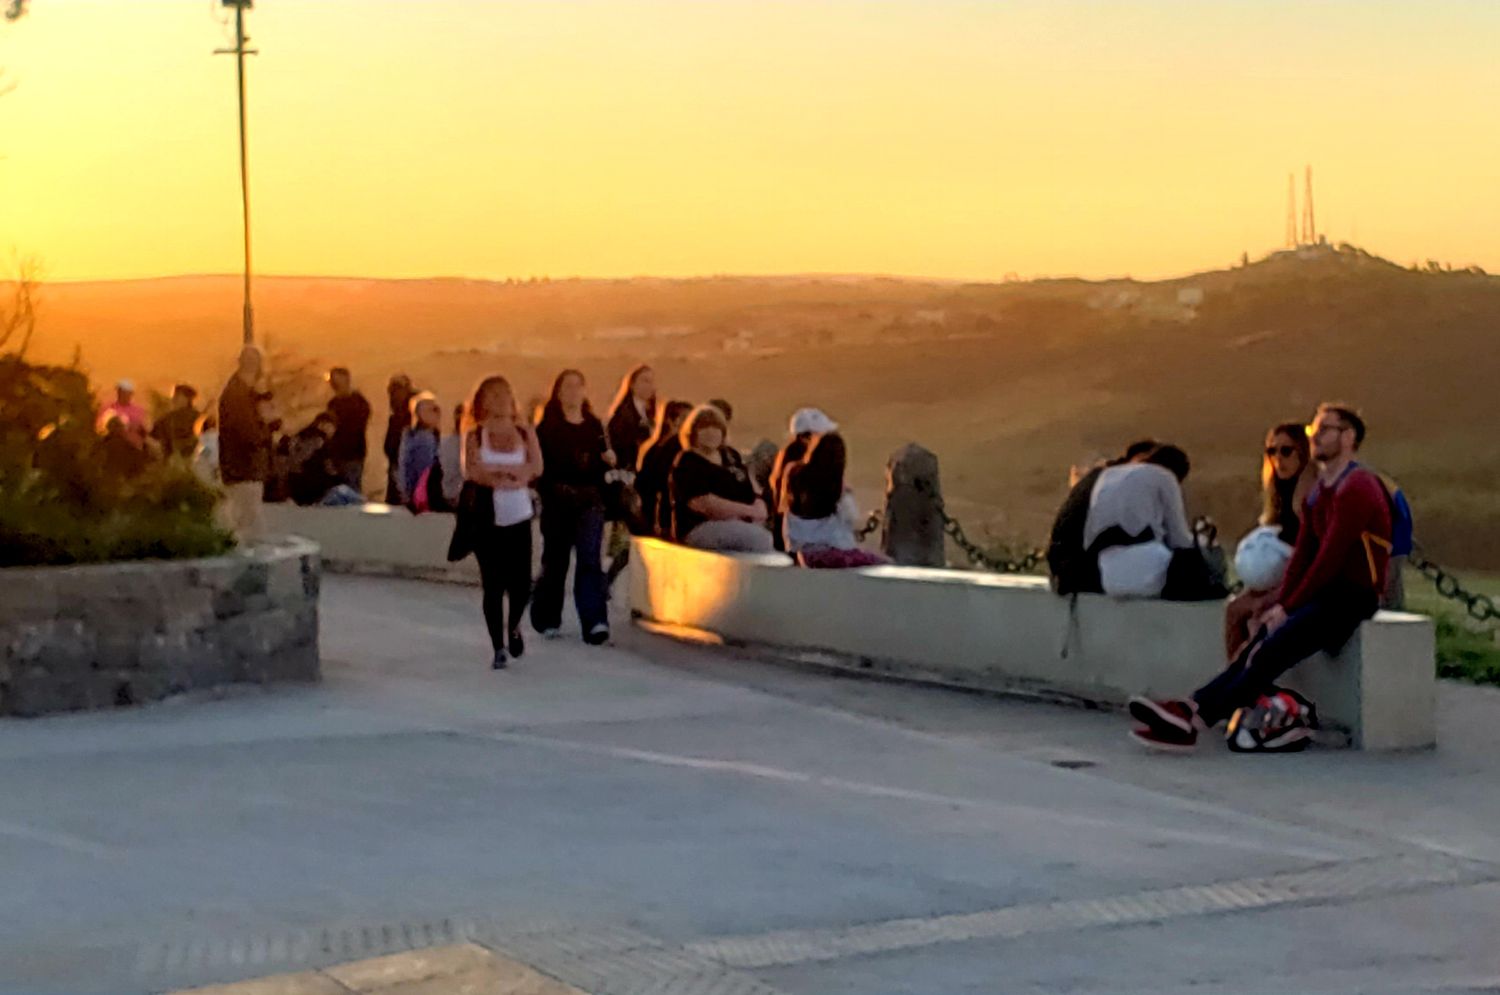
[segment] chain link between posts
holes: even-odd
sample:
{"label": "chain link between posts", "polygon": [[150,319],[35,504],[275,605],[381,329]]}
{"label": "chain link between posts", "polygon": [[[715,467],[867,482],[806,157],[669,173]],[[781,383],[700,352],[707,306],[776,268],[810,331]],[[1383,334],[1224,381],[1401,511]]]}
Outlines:
{"label": "chain link between posts", "polygon": [[[935,494],[925,482],[918,481],[916,485],[918,491],[931,497],[942,524],[944,532],[964,554],[971,564],[997,573],[1036,573],[1045,559],[1044,551],[1035,549],[1015,557],[991,554],[968,538],[960,522],[948,513],[941,495]],[[1470,619],[1482,623],[1500,621],[1500,608],[1493,597],[1466,589],[1458,578],[1426,557],[1420,546],[1416,545],[1409,557],[1409,563],[1434,585],[1439,596],[1461,605]],[[884,519],[879,510],[871,512],[863,526],[855,534],[863,542],[881,528]],[[1236,582],[1232,591],[1237,594],[1242,586]],[[1202,526],[1195,522],[1195,535]]]}
{"label": "chain link between posts", "polygon": [[1464,588],[1458,578],[1427,558],[1419,545],[1415,545],[1409,557],[1409,563],[1434,585],[1440,597],[1462,604],[1468,617],[1482,624],[1500,620],[1500,610],[1492,597],[1470,591]]}

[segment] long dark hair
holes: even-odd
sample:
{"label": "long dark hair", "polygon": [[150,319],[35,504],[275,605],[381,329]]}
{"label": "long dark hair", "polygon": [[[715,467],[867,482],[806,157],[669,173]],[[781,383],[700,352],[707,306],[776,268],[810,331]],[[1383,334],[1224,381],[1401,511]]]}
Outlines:
{"label": "long dark hair", "polygon": [[843,495],[847,455],[845,442],[837,432],[831,432],[815,437],[802,461],[792,466],[787,472],[785,491],[786,510],[800,518],[813,519],[826,518],[834,514]]}
{"label": "long dark hair", "polygon": [[[625,404],[633,407],[633,392],[637,379],[644,373],[653,371],[651,366],[643,363],[632,368],[622,379],[617,393],[608,411],[608,420],[612,421]],[[646,403],[646,424],[650,425],[655,418],[658,405],[655,391]]]}
{"label": "long dark hair", "polygon": [[[565,416],[560,398],[560,390],[565,379],[570,376],[576,376],[585,387],[588,381],[581,371],[569,367],[560,372],[554,380],[548,397],[537,417],[537,423],[540,424],[556,420],[565,420]],[[597,420],[589,401],[585,398],[581,408],[584,421]]]}
{"label": "long dark hair", "polygon": [[693,402],[677,399],[672,399],[658,406],[654,428],[651,436],[641,447],[640,451],[642,455],[671,438],[676,437],[681,426],[681,422],[694,408]]}
{"label": "long dark hair", "polygon": [[[1266,435],[1266,447],[1273,446],[1279,436],[1287,436],[1297,451],[1301,466],[1292,489],[1292,510],[1300,519],[1303,501],[1311,488],[1315,475],[1310,469],[1312,464],[1309,440],[1304,426],[1297,422],[1286,422],[1276,425]],[[1278,480],[1272,458],[1268,455],[1263,457],[1262,470],[1262,511],[1260,522],[1265,525],[1280,524],[1285,511],[1282,488],[1277,486]]]}
{"label": "long dark hair", "polygon": [[508,380],[504,376],[492,375],[481,380],[477,385],[466,409],[462,404],[459,408],[463,415],[462,430],[466,432],[476,430],[489,415],[484,402],[485,395],[492,390],[503,390],[510,398],[512,413],[519,423],[519,410],[516,404],[514,392]]}

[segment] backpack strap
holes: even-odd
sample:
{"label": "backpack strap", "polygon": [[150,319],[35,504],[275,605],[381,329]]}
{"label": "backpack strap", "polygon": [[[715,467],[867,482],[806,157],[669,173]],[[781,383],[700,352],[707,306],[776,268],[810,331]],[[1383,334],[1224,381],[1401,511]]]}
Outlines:
{"label": "backpack strap", "polygon": [[1384,548],[1389,559],[1394,547],[1392,542],[1380,536],[1365,530],[1361,535],[1371,579],[1372,585],[1379,586],[1379,580],[1372,543]]}

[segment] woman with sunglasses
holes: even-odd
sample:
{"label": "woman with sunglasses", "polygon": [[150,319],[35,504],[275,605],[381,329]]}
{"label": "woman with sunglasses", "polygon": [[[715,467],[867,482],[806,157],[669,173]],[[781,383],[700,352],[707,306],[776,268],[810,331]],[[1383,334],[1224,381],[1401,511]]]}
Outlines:
{"label": "woman with sunglasses", "polygon": [[[1294,546],[1300,531],[1306,497],[1316,480],[1316,471],[1312,464],[1309,441],[1304,426],[1296,421],[1274,426],[1266,436],[1262,467],[1262,511],[1257,524],[1267,532],[1277,530],[1276,538],[1289,547]],[[1225,623],[1226,648],[1232,660],[1249,639],[1251,622],[1275,599],[1279,583],[1257,585],[1269,589],[1253,590],[1248,587],[1227,604]]]}

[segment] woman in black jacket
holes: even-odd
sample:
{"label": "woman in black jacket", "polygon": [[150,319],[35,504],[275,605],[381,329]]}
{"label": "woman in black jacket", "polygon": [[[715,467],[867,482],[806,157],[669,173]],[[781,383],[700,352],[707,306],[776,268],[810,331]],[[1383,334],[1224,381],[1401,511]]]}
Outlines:
{"label": "woman in black jacket", "polygon": [[[628,497],[633,486],[639,455],[645,442],[650,438],[656,415],[657,403],[654,370],[642,363],[631,369],[622,379],[607,419],[607,435],[621,473],[617,486],[623,496]],[[629,539],[631,531],[639,531],[642,526],[636,520],[632,501],[622,499],[610,509],[614,521],[610,531],[608,548],[611,559],[605,581],[606,592],[629,563]]]}
{"label": "woman in black jacket", "polygon": [[538,420],[536,433],[544,468],[538,486],[541,497],[542,566],[531,607],[532,626],[547,639],[559,634],[566,576],[574,553],[574,598],[585,642],[597,646],[609,640],[605,586],[601,560],[604,521],[603,478],[615,461],[602,422],[593,412],[586,395],[586,380],[580,371],[568,369],[558,375]]}
{"label": "woman in black jacket", "polygon": [[636,488],[641,501],[643,529],[649,534],[664,538],[671,538],[671,506],[668,490],[668,477],[681,447],[679,434],[682,423],[695,406],[690,401],[670,400],[659,408],[654,434],[641,449],[636,480]]}

